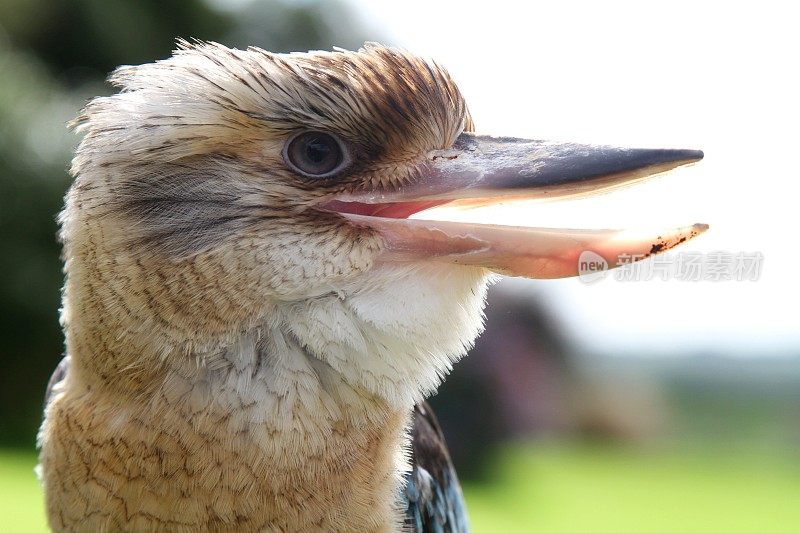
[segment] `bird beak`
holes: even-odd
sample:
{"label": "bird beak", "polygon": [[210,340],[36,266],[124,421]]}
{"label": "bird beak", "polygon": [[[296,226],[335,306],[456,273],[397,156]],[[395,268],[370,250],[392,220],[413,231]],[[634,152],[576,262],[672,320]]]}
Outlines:
{"label": "bird beak", "polygon": [[512,200],[581,197],[605,192],[634,183],[703,158],[703,153],[697,150],[635,149],[482,136],[463,132],[451,149],[431,151],[421,166],[418,178],[393,190],[376,190],[340,195],[325,205],[326,209],[338,212],[353,224],[372,228],[382,234],[385,244],[381,260],[400,261],[432,260],[484,267],[502,274],[535,278],[558,278],[578,275],[580,254],[589,251],[601,256],[611,267],[619,265],[623,256],[628,263],[669,249],[705,231],[708,226],[700,224],[648,234],[619,230],[583,230],[518,227],[410,219],[410,215],[431,207],[444,205],[467,206],[492,204]]}

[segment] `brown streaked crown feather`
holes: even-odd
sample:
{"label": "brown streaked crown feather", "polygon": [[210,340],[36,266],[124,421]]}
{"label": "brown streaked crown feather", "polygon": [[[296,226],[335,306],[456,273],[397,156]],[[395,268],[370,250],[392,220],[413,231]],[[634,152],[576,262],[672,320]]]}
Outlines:
{"label": "brown streaked crown feather", "polygon": [[473,126],[464,99],[448,73],[438,65],[398,49],[369,44],[357,52],[342,51],[276,54],[252,47],[242,52],[213,43],[189,43],[181,40],[179,50],[169,59],[146,65],[121,67],[113,73],[109,81],[122,89],[119,94],[93,99],[74,123],[85,136],[71,172],[78,175],[86,165],[109,163],[138,164],[145,160],[170,161],[189,156],[216,153],[251,155],[258,141],[304,129],[316,128],[337,133],[359,146],[357,156],[363,169],[406,161],[409,155],[418,156],[428,150],[449,147],[460,132]]}

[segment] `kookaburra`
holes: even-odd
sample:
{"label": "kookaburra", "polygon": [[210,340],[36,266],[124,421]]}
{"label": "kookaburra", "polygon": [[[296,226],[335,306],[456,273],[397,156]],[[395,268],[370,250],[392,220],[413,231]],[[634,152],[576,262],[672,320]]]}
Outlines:
{"label": "kookaburra", "polygon": [[620,253],[639,258],[668,249],[706,229],[702,224],[645,236],[618,231],[544,229],[409,219],[429,207],[583,195],[611,189],[701,159],[700,151],[614,148],[477,135],[463,97],[444,68],[396,48],[368,45],[356,52],[343,51],[277,54],[254,48],[238,51],[218,44],[181,42],[173,57],[155,63],[121,67],[110,78],[120,92],[90,101],[74,124],[83,137],[72,164],[73,181],[60,219],[66,277],[61,317],[66,337],[66,356],[52,380],[40,437],[40,470],[50,527],[60,531],[460,531],[468,528],[460,490],[435,419],[423,402],[480,334],[487,283],[493,273],[538,278],[576,276],[582,251],[592,251],[614,266]]}

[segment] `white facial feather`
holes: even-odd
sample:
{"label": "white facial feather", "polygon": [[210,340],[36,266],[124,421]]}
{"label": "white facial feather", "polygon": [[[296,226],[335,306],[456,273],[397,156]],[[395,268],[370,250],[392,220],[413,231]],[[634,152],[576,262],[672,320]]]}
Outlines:
{"label": "white facial feather", "polygon": [[482,329],[482,309],[486,293],[487,275],[483,269],[457,268],[443,264],[413,265],[376,267],[358,281],[343,287],[335,294],[283,307],[290,332],[316,357],[327,363],[346,380],[386,399],[390,405],[408,408],[435,390],[454,362],[464,355]]}

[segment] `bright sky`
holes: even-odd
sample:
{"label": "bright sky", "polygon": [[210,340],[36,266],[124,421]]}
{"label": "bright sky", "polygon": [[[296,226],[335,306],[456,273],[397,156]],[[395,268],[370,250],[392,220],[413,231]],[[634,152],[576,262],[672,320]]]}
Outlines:
{"label": "bright sky", "polygon": [[800,287],[797,213],[800,94],[797,56],[800,46],[792,4],[767,1],[740,7],[733,3],[673,2],[663,3],[549,2],[438,2],[414,0],[375,2],[353,0],[365,19],[396,44],[436,59],[450,70],[466,96],[480,132],[549,139],[649,147],[701,148],[707,156],[702,163],[670,174],[645,185],[593,199],[513,208],[492,221],[509,224],[561,227],[672,227],[700,221],[711,224],[709,232],[678,251],[761,252],[764,257],[760,280],[739,282],[617,281],[611,277],[590,286],[576,280],[503,282],[551,301],[581,344],[590,349],[634,351],[653,345],[663,349],[714,349],[737,353],[800,349],[800,321],[796,310]]}

